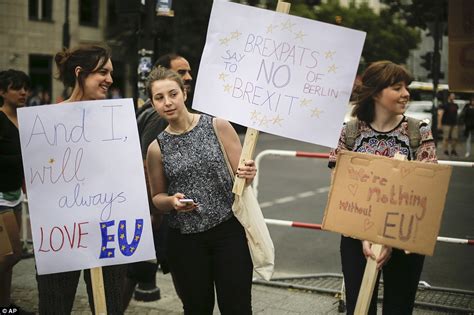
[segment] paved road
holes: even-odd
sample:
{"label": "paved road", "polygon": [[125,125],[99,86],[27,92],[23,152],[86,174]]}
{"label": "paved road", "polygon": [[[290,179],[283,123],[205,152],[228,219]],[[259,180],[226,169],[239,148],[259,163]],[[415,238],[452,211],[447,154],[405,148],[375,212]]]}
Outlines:
{"label": "paved road", "polygon": [[[258,196],[266,218],[317,223],[321,223],[327,200],[330,172],[327,166],[327,160],[302,158],[268,157],[263,160],[259,170],[260,182]],[[303,229],[272,226],[270,230],[276,247],[276,269],[280,272],[291,275],[330,272],[340,273],[339,245],[339,236],[334,233]],[[441,243],[437,243],[434,256],[426,259],[422,279],[432,285],[437,286],[463,289],[474,291],[474,269],[472,268],[473,246]],[[471,200],[474,186],[474,168],[454,167],[440,233],[441,236],[474,239],[474,213]],[[261,133],[257,146],[257,154],[263,150],[273,149],[321,152],[327,152],[326,148]],[[447,159],[442,154],[439,159]],[[464,152],[462,147],[459,152]]]}

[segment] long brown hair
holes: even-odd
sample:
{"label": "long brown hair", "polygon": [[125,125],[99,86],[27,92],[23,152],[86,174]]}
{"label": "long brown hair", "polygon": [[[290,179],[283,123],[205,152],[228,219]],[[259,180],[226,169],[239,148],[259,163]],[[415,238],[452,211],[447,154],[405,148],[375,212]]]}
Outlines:
{"label": "long brown hair", "polygon": [[351,99],[355,105],[352,111],[352,116],[354,116],[358,119],[367,123],[371,123],[375,117],[375,110],[374,97],[384,89],[396,83],[403,82],[408,86],[413,80],[413,78],[409,72],[403,67],[390,61],[378,61],[369,65],[362,75],[360,83],[357,84],[352,94]]}

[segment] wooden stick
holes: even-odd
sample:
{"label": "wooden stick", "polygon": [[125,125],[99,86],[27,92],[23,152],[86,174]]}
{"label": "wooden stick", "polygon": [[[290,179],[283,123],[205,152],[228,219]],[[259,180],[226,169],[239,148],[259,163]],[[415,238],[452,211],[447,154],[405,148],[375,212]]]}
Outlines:
{"label": "wooden stick", "polygon": [[100,315],[107,314],[107,313],[104,284],[103,279],[102,267],[91,268],[90,270],[93,293],[94,304],[95,314]]}
{"label": "wooden stick", "polygon": [[[251,159],[254,153],[259,133],[259,131],[255,129],[251,128],[247,128],[246,136],[245,137],[241,155],[239,161],[239,167],[244,166],[245,162]],[[233,189],[233,193],[237,195],[241,196],[244,188],[245,182],[244,178],[235,177]]]}
{"label": "wooden stick", "polygon": [[[358,314],[364,315],[368,314],[370,303],[377,278],[379,272],[376,268],[377,264],[375,260],[368,258],[367,261],[365,270],[358,297],[357,303],[355,309],[354,314]],[[383,247],[383,245],[377,244],[372,244],[371,248],[376,258],[379,257]],[[405,160],[407,156],[400,154],[398,152],[394,155],[394,159],[401,160]]]}
{"label": "wooden stick", "polygon": [[[376,261],[368,257],[365,270],[358,297],[357,303],[355,309],[354,314],[362,315],[368,314],[370,303],[377,278],[379,272],[376,267],[377,265]],[[373,244],[371,248],[376,258],[378,258],[382,250],[383,245],[377,244]]]}
{"label": "wooden stick", "polygon": [[[241,155],[239,161],[239,167],[244,166],[245,162],[251,159],[254,154],[255,149],[259,133],[259,131],[255,129],[251,128],[247,128],[246,136],[245,137]],[[241,196],[245,185],[245,179],[236,177],[234,182],[233,191],[234,194]],[[287,2],[282,1],[278,1],[276,12],[280,12],[283,13],[288,14],[290,10],[291,4]]]}

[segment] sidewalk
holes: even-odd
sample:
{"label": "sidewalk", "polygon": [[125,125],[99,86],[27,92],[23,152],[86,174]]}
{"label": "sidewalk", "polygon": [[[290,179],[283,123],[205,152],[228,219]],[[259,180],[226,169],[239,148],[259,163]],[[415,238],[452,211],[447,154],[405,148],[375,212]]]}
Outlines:
{"label": "sidewalk", "polygon": [[[272,287],[255,284],[252,289],[253,307],[254,314],[268,315],[313,314],[338,314],[338,300],[333,296],[329,294],[318,294],[300,290]],[[162,314],[166,315],[177,314],[182,314],[182,306],[174,290],[170,275],[164,275],[159,272],[157,274],[157,284],[161,290],[161,299],[155,302],[139,302],[132,300],[125,314]],[[14,269],[12,297],[15,303],[29,310],[37,311],[38,299],[35,275],[34,258],[23,259]],[[84,285],[82,276],[80,282],[72,314],[81,315],[90,314],[87,296]],[[445,312],[437,312],[417,308],[413,314],[420,315],[430,315],[445,314]],[[219,314],[218,310],[216,305],[214,314]]]}

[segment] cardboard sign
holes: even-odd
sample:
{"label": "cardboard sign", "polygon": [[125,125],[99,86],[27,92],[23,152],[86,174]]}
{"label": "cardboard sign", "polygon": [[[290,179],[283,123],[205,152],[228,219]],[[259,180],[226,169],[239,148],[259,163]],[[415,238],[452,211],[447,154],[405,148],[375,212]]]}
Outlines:
{"label": "cardboard sign", "polygon": [[434,248],[438,234],[450,178],[452,170],[450,166],[410,161],[402,161],[380,156],[344,151],[340,151],[338,156],[328,201],[324,216],[322,228],[356,238],[390,246],[412,252],[428,255],[433,255]]}
{"label": "cardboard sign", "polygon": [[290,138],[331,147],[336,146],[356,74],[365,38],[364,32],[240,4],[215,0],[213,4],[209,25],[206,43],[201,60],[196,86],[193,104],[194,109],[258,130]]}
{"label": "cardboard sign", "polygon": [[132,99],[109,100],[68,103],[22,108],[18,110],[19,127],[24,170],[28,196],[36,263],[39,275],[154,259],[155,255],[143,166]]}
{"label": "cardboard sign", "polygon": [[3,218],[4,214],[0,214],[0,256],[4,256],[13,253],[11,244],[6,228]]}

